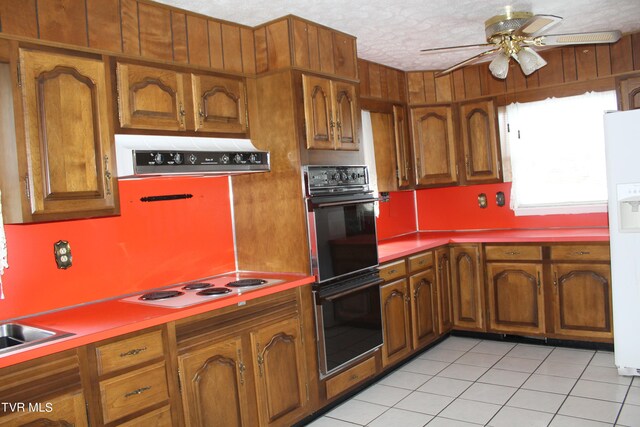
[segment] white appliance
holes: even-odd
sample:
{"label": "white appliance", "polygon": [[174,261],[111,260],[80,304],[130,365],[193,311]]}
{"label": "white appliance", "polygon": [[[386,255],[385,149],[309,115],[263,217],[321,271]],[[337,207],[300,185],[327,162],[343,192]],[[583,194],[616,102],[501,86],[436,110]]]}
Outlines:
{"label": "white appliance", "polygon": [[640,375],[640,150],[640,110],[606,113],[604,119],[608,190],[608,206],[611,252],[615,362],[620,375]]}

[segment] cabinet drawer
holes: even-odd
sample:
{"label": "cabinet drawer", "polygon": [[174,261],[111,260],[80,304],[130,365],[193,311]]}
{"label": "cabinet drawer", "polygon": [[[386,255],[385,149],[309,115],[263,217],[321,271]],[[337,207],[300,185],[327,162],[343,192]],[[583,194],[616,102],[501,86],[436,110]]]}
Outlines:
{"label": "cabinet drawer", "polygon": [[326,381],[326,387],[327,399],[330,399],[338,395],[344,391],[374,375],[376,371],[375,357],[371,357],[365,361],[337,375]]}
{"label": "cabinet drawer", "polygon": [[380,267],[380,277],[386,281],[389,281],[406,275],[406,265],[404,259],[386,264]]}
{"label": "cabinet drawer", "polygon": [[608,261],[610,258],[610,250],[608,245],[561,245],[551,247],[551,260],[581,260],[604,261]]}
{"label": "cabinet drawer", "polygon": [[171,414],[169,405],[158,409],[150,412],[125,423],[118,425],[121,427],[145,427],[149,426],[162,427],[172,427],[172,421]]}
{"label": "cabinet drawer", "polygon": [[427,252],[423,253],[409,257],[409,268],[410,272],[418,271],[433,265],[433,252]]}
{"label": "cabinet drawer", "polygon": [[117,419],[168,399],[167,381],[164,363],[162,362],[100,382],[101,400],[104,422],[108,423]]}
{"label": "cabinet drawer", "polygon": [[542,260],[541,246],[514,246],[492,245],[486,245],[485,248],[486,260]]}
{"label": "cabinet drawer", "polygon": [[96,354],[98,369],[98,374],[101,375],[149,361],[163,356],[163,350],[162,331],[155,331],[103,345],[96,347]]}

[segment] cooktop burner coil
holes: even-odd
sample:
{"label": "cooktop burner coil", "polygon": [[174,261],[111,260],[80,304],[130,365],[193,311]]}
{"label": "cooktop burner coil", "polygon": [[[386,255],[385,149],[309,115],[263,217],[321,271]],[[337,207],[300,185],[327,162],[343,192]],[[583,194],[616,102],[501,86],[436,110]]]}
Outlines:
{"label": "cooktop burner coil", "polygon": [[226,288],[218,287],[212,287],[214,288],[205,289],[198,292],[197,291],[197,295],[208,296],[221,295],[226,294],[231,292],[231,290]]}
{"label": "cooktop burner coil", "polygon": [[211,284],[203,282],[195,282],[186,285],[181,289],[188,290],[198,290],[207,288],[211,287]]}
{"label": "cooktop burner coil", "polygon": [[227,284],[228,287],[250,287],[259,286],[264,284],[268,282],[267,281],[263,279],[243,279],[235,281],[234,281]]}
{"label": "cooktop burner coil", "polygon": [[177,291],[158,291],[154,292],[147,293],[142,295],[139,299],[144,300],[161,300],[176,297],[184,294],[183,292]]}

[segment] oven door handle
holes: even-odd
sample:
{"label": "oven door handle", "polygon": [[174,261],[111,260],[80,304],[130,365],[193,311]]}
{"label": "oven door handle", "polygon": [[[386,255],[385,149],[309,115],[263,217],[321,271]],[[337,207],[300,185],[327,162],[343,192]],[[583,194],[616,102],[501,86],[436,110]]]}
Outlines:
{"label": "oven door handle", "polygon": [[345,290],[338,290],[333,293],[330,293],[326,295],[320,295],[320,298],[329,301],[339,298],[344,296],[373,286],[377,286],[384,282],[384,279],[378,278],[374,280],[365,284],[361,284],[357,285]]}
{"label": "oven door handle", "polygon": [[311,208],[320,208],[336,206],[344,206],[348,205],[361,204],[380,201],[383,199],[377,198],[368,198],[366,199],[360,199],[343,201],[335,202],[331,202],[311,203]]}

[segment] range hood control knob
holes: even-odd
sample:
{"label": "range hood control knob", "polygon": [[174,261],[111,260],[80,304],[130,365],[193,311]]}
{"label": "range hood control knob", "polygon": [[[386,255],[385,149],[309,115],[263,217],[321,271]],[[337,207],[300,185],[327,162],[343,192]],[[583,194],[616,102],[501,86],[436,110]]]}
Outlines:
{"label": "range hood control knob", "polygon": [[164,156],[161,154],[163,153],[156,153],[153,158],[154,162],[159,165],[163,163],[164,161]]}
{"label": "range hood control knob", "polygon": [[181,153],[175,153],[173,157],[173,160],[175,164],[179,164],[178,165],[183,163],[183,157]]}
{"label": "range hood control knob", "polygon": [[197,158],[194,154],[190,154],[189,158],[189,162],[192,164],[196,164],[195,163],[197,159]]}
{"label": "range hood control knob", "polygon": [[239,164],[241,163],[242,159],[242,155],[238,153],[234,155],[233,159],[234,163]]}
{"label": "range hood control knob", "polygon": [[228,164],[230,159],[228,155],[226,154],[222,154],[220,158],[220,162],[223,164]]}

